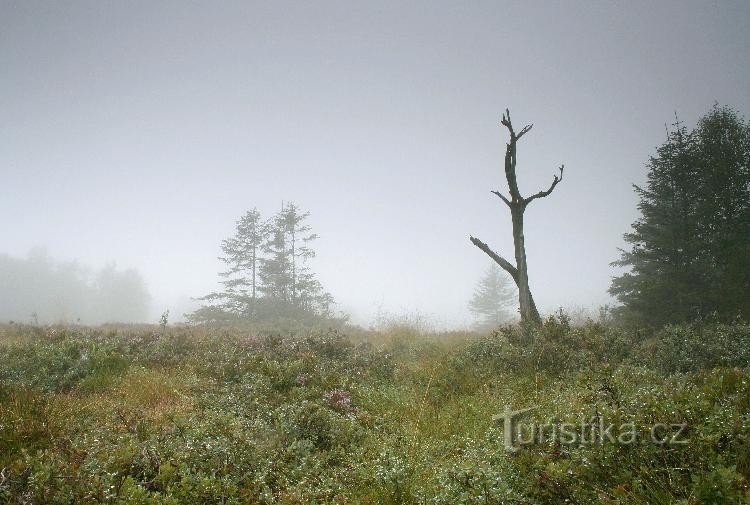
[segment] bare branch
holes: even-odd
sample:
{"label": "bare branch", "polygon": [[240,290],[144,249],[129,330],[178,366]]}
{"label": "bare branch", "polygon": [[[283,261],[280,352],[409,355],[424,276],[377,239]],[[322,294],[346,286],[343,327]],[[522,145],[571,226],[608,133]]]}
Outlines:
{"label": "bare branch", "polygon": [[471,242],[477,247],[483,251],[510,275],[517,284],[518,282],[518,270],[509,262],[493,251],[487,244],[472,236],[470,236]]}
{"label": "bare branch", "polygon": [[530,131],[533,126],[533,124],[528,124],[530,125],[526,125],[516,137],[516,140],[520,139],[523,135],[529,131]]}
{"label": "bare branch", "polygon": [[511,207],[512,204],[510,200],[506,198],[503,194],[498,191],[492,191],[490,192],[496,195],[509,207]]}
{"label": "bare branch", "polygon": [[560,172],[559,176],[555,175],[552,183],[548,190],[539,192],[529,197],[524,200],[524,205],[528,205],[532,200],[545,197],[552,193],[556,186],[563,178],[564,164],[559,168]]}

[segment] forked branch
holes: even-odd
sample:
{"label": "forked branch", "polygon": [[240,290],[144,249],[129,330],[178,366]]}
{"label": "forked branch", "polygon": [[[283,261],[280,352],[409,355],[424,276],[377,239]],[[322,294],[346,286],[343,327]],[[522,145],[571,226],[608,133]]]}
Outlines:
{"label": "forked branch", "polygon": [[504,113],[502,119],[501,124],[505,126],[509,130],[511,137],[511,143],[516,141],[529,131],[530,131],[534,124],[525,125],[522,129],[517,135],[513,128],[509,111],[506,107],[505,115]]}

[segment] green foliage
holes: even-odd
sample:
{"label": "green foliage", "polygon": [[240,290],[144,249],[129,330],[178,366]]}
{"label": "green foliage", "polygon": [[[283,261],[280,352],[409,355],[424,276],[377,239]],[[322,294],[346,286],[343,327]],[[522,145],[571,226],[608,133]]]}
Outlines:
{"label": "green foliage", "polygon": [[747,503],[741,492],[743,477],[736,472],[733,468],[719,467],[704,475],[694,477],[693,495],[698,499],[700,503],[711,504],[736,504]]}
{"label": "green foliage", "polygon": [[634,187],[640,199],[638,207],[641,215],[625,238],[632,248],[624,252],[616,265],[628,267],[632,270],[614,279],[610,290],[624,305],[626,315],[641,323],[659,326],[663,324],[688,321],[714,313],[729,321],[739,315],[750,315],[750,215],[750,125],[730,108],[717,106],[700,120],[696,128],[691,131],[678,122],[648,164],[648,181],[645,187]]}
{"label": "green foliage", "polygon": [[[241,330],[209,331],[176,327],[38,330],[20,326],[2,327],[0,353],[0,503],[436,503],[619,503],[745,503],[750,495],[750,384],[747,324],[670,326],[648,335],[591,322],[575,327],[562,312],[539,326],[503,328],[488,336],[377,335],[359,344],[337,331],[290,338],[251,336]],[[491,419],[508,405],[518,408],[536,406],[527,419],[539,423],[603,419],[615,424],[631,421],[640,428],[638,444],[561,444],[548,441],[522,447],[512,456],[503,449],[503,425]],[[686,445],[666,446],[648,441],[648,427],[655,423],[687,423]]]}
{"label": "green foliage", "polygon": [[747,367],[750,362],[750,326],[718,324],[705,326],[698,324],[692,325],[676,325],[668,326],[661,330],[652,338],[642,343],[639,349],[639,359],[667,373],[684,372],[717,367]]}

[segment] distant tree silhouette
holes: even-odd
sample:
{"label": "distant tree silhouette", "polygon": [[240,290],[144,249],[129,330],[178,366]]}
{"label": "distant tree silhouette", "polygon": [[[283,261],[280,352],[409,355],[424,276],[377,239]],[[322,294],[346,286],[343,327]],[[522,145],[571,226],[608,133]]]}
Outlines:
{"label": "distant tree silhouette", "polygon": [[190,315],[190,320],[197,322],[206,321],[229,321],[236,319],[255,321],[278,319],[297,320],[308,320],[312,317],[330,317],[334,301],[330,294],[326,293],[307,263],[316,254],[310,245],[317,237],[306,222],[310,212],[302,212],[296,204],[290,202],[283,205],[279,212],[264,222],[256,208],[248,212],[238,221],[234,235],[221,243],[224,255],[220,259],[230,267],[219,275],[224,278],[222,291],[209,294],[200,299],[210,303]]}
{"label": "distant tree silhouette", "polygon": [[236,223],[236,230],[233,236],[222,241],[221,248],[223,255],[219,259],[227,265],[227,270],[218,274],[224,279],[220,282],[224,287],[224,291],[219,293],[213,293],[203,298],[209,300],[221,300],[224,305],[224,309],[234,312],[244,311],[249,317],[255,312],[258,293],[258,268],[261,256],[261,250],[268,234],[266,224],[262,222],[260,212],[254,208],[242,216]]}
{"label": "distant tree silhouette", "polygon": [[0,320],[9,319],[20,321],[29,320],[33,323],[81,322],[89,324],[112,322],[130,323],[135,322],[144,322],[148,320],[151,297],[140,274],[134,270],[118,270],[112,263],[97,271],[85,268],[75,262],[58,262],[51,258],[44,249],[35,249],[30,252],[27,258],[16,258],[0,254]]}
{"label": "distant tree silhouette", "polygon": [[509,285],[500,268],[493,264],[486,271],[478,283],[469,304],[469,309],[476,319],[475,327],[480,330],[492,329],[508,321],[512,315],[507,308],[512,304],[515,297],[515,292]]}

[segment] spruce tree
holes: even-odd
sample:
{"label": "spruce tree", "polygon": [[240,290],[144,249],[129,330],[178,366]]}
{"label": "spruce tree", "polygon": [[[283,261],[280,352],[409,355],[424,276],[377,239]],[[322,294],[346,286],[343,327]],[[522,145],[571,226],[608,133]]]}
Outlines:
{"label": "spruce tree", "polygon": [[697,164],[703,168],[701,180],[702,190],[698,195],[698,212],[700,216],[697,235],[706,248],[702,255],[707,274],[706,304],[714,310],[729,317],[740,315],[750,318],[750,123],[744,120],[732,108],[715,106],[713,110],[699,121],[696,130],[698,141]]}
{"label": "spruce tree", "polygon": [[280,222],[285,234],[288,247],[288,262],[290,269],[289,275],[290,293],[290,300],[294,306],[302,305],[308,297],[314,295],[320,285],[313,282],[314,278],[305,262],[316,255],[310,246],[311,242],[317,239],[317,235],[312,233],[310,226],[305,223],[310,214],[309,212],[301,212],[295,203],[290,202],[282,210],[279,216]]}
{"label": "spruce tree", "polygon": [[285,224],[281,213],[274,216],[266,222],[267,235],[263,245],[263,256],[260,262],[259,278],[261,282],[260,290],[266,300],[272,300],[278,304],[284,304],[290,301],[291,267]]}
{"label": "spruce tree", "polygon": [[220,303],[215,308],[234,315],[251,317],[257,309],[258,287],[258,277],[257,273],[260,260],[261,250],[267,231],[258,210],[254,208],[244,215],[237,221],[234,235],[222,241],[221,248],[223,255],[218,259],[227,265],[227,270],[218,274],[224,279],[220,282],[224,287],[224,291],[211,293],[199,299],[201,300]]}
{"label": "spruce tree", "polygon": [[648,163],[648,177],[646,187],[633,186],[639,197],[638,209],[641,215],[624,238],[631,246],[630,250],[622,250],[620,260],[615,265],[629,267],[631,271],[613,279],[610,290],[623,304],[624,312],[639,322],[654,325],[691,320],[713,313],[728,318],[748,313],[750,234],[750,195],[748,126],[732,109],[716,107],[701,120],[696,129],[690,131],[679,121],[675,122],[666,139]]}
{"label": "spruce tree", "polygon": [[276,301],[277,309],[287,305],[286,311],[297,310],[315,313],[325,312],[331,303],[330,295],[324,292],[322,287],[309,267],[308,261],[316,255],[310,244],[318,237],[306,222],[310,212],[302,212],[296,204],[291,202],[284,205],[279,213],[270,219],[268,223],[269,236],[264,246],[265,257],[261,260],[260,276],[264,295],[267,299]]}
{"label": "spruce tree", "polygon": [[469,303],[469,309],[476,319],[475,327],[479,330],[486,330],[494,328],[508,321],[511,315],[508,307],[513,305],[516,294],[508,282],[500,268],[495,265],[491,265],[480,280]]}
{"label": "spruce tree", "polygon": [[225,288],[225,294],[233,303],[235,309],[241,313],[252,314],[255,308],[258,292],[258,281],[257,272],[260,256],[260,251],[267,232],[262,222],[260,212],[254,208],[249,211],[237,222],[235,235],[223,241],[221,247],[224,255],[219,259],[228,265],[228,269],[219,275],[226,279],[222,282]]}
{"label": "spruce tree", "polygon": [[223,290],[207,295],[199,299],[210,303],[191,314],[189,319],[196,322],[213,322],[232,323],[241,320],[267,323],[274,325],[282,321],[286,323],[313,323],[322,317],[327,321],[339,323],[344,319],[334,320],[332,312],[333,297],[325,292],[308,265],[308,260],[315,256],[311,244],[317,237],[306,222],[310,212],[302,212],[295,203],[286,203],[279,212],[264,222],[256,208],[249,211],[238,221],[234,235],[221,243],[223,255],[220,259],[227,265],[227,269],[219,274],[222,278]]}

